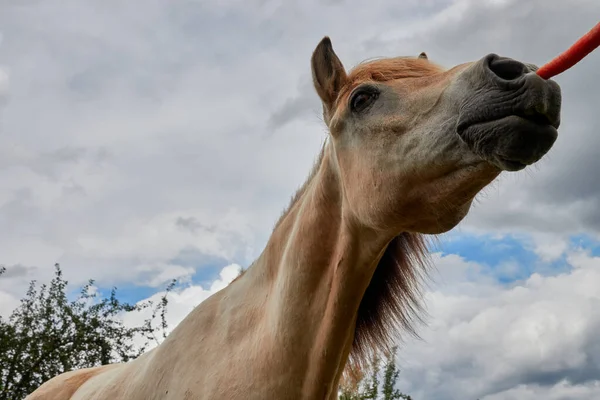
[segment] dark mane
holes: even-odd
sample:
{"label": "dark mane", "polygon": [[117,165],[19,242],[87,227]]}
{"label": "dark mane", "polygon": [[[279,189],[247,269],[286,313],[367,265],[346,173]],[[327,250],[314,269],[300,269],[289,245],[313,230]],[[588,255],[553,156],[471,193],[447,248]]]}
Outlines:
{"label": "dark mane", "polygon": [[428,271],[428,259],[427,244],[423,235],[415,233],[402,233],[390,242],[376,268],[369,285],[361,301],[358,312],[354,339],[348,367],[353,372],[359,371],[375,352],[386,352],[402,331],[417,336],[414,327],[414,322],[422,322],[421,316],[423,312],[420,302],[421,296],[421,284]]}

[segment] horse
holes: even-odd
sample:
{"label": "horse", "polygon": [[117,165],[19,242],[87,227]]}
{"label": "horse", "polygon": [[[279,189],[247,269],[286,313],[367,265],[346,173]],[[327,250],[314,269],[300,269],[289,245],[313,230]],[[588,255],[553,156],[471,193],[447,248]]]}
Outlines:
{"label": "horse", "polygon": [[429,60],[426,54],[365,60],[347,72],[334,50],[330,37],[324,36],[313,51],[310,59],[313,86],[322,104],[322,116],[328,132],[313,168],[276,224],[262,252],[243,274],[193,309],[158,346],[132,361],[66,372],[48,380],[25,399],[30,400],[64,400],[337,399],[340,382],[363,365],[369,354],[387,349],[400,333],[411,331],[422,314],[421,284],[427,273],[427,238],[449,231],[466,216],[476,195],[503,173],[518,171],[539,161],[554,146],[560,125],[561,89],[557,83],[535,75],[537,66],[494,54],[447,69]]}

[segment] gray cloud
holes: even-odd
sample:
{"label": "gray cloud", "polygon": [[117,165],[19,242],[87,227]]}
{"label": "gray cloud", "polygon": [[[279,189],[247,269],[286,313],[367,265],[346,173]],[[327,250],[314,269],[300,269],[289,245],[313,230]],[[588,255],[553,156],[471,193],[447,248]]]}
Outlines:
{"label": "gray cloud", "polygon": [[16,265],[4,266],[6,268],[5,272],[1,276],[1,278],[6,279],[12,278],[29,277],[35,272],[36,268],[34,267],[17,264]]}
{"label": "gray cloud", "polygon": [[3,69],[1,65],[0,66],[0,111],[2,106],[6,103],[8,99],[9,89],[9,77],[8,72]]}
{"label": "gray cloud", "polygon": [[203,228],[203,226],[196,218],[192,217],[178,217],[175,223],[178,226],[184,229],[190,230],[190,231],[194,232],[201,228]]}
{"label": "gray cloud", "polygon": [[269,124],[272,129],[277,129],[284,126],[292,121],[304,118],[322,119],[320,112],[321,108],[321,104],[312,84],[308,79],[302,79],[298,90],[299,92],[297,96],[291,97],[285,100],[281,106],[273,112],[269,118]]}

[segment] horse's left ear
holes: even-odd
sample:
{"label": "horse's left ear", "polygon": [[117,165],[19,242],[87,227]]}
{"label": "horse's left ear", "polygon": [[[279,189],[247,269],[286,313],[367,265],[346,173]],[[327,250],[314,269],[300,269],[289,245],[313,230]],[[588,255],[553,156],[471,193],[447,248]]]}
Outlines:
{"label": "horse's left ear", "polygon": [[314,86],[326,109],[329,113],[338,95],[340,90],[346,82],[347,77],[346,72],[340,60],[334,52],[330,38],[326,36],[321,41],[315,49],[312,55],[311,62],[312,74]]}
{"label": "horse's left ear", "polygon": [[423,59],[428,59],[427,54],[425,52],[421,52],[418,57],[418,58]]}

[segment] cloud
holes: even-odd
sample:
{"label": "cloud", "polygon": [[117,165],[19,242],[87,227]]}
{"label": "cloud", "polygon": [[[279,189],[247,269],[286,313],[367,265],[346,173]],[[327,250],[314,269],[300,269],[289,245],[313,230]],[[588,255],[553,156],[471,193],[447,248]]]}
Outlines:
{"label": "cloud", "polygon": [[[481,57],[490,50],[540,63],[564,49],[572,40],[544,24],[576,28],[591,23],[597,4],[581,0],[578,7],[548,3],[444,1],[390,3],[381,0],[378,6],[337,2],[319,6],[317,13],[312,2],[262,2],[255,7],[196,3],[145,3],[142,16],[135,1],[126,5],[61,2],[60,6],[51,1],[17,6],[4,4],[0,20],[4,37],[0,62],[11,70],[11,100],[2,111],[0,173],[0,217],[6,226],[19,227],[0,234],[0,247],[7,263],[22,263],[47,268],[57,261],[81,283],[94,268],[98,279],[135,281],[142,264],[131,265],[133,258],[147,259],[146,252],[157,254],[145,231],[160,214],[185,218],[188,210],[222,217],[237,212],[253,232],[243,240],[228,244],[246,249],[229,251],[230,261],[248,264],[258,255],[281,209],[304,179],[324,137],[320,105],[310,82],[309,56],[323,35],[330,35],[347,68],[370,57],[427,52],[433,60],[448,66]],[[524,173],[507,176],[486,193],[462,226],[466,230],[490,230],[553,233],[559,240],[566,233],[595,230],[598,213],[595,175],[586,173],[595,166],[593,97],[597,92],[593,54],[575,70],[560,78],[564,88],[565,112],[559,142],[546,161]],[[174,253],[186,251],[191,243],[183,241],[179,249],[166,250],[151,263],[167,266]],[[163,229],[156,231],[155,242],[176,243]],[[577,153],[578,163],[570,162]]]}
{"label": "cloud", "polygon": [[549,400],[565,400],[569,399],[590,400],[597,399],[600,395],[600,381],[590,382],[580,385],[573,385],[567,381],[562,381],[550,387],[546,387],[538,385],[520,385],[516,388],[512,388],[501,393],[483,397],[481,400],[536,400],[541,398]]}
{"label": "cloud", "polygon": [[[9,75],[7,69],[0,62],[0,111],[2,106],[6,101],[8,96],[9,88]],[[0,52],[2,49],[3,36],[0,31]]]}
{"label": "cloud", "polygon": [[416,398],[439,399],[453,398],[518,399],[517,394],[545,394],[543,398],[572,393],[573,397],[554,397],[559,398],[585,399],[598,391],[600,383],[600,346],[598,346],[597,333],[600,328],[600,296],[596,288],[600,286],[600,259],[581,249],[571,248],[568,253],[569,272],[546,276],[534,273],[521,283],[509,285],[498,285],[486,275],[477,273],[479,266],[454,255],[444,256],[436,255],[436,264],[442,279],[425,295],[429,313],[428,326],[419,330],[422,341],[407,340],[399,353],[399,363],[401,367],[400,387]]}
{"label": "cloud", "polygon": [[0,66],[0,106],[7,99],[9,90],[9,77],[8,73],[5,69]]}
{"label": "cloud", "polygon": [[[175,290],[169,293],[167,297],[168,302],[166,318],[169,332],[187,316],[196,306],[209,297],[229,284],[233,279],[239,275],[241,266],[235,264],[231,264],[224,267],[220,270],[218,279],[205,286],[192,284],[183,286],[178,285]],[[124,314],[123,321],[129,326],[137,326],[141,325],[143,321],[151,316],[151,310],[147,309],[140,312]],[[140,302],[151,301],[156,305],[165,292],[160,291],[145,299]]]}
{"label": "cloud", "polygon": [[[75,285],[93,276],[103,285],[124,282],[146,282],[180,254],[198,253],[196,259],[224,258],[231,262],[250,263],[258,253],[277,216],[296,187],[302,182],[323,139],[323,134],[307,135],[305,127],[292,127],[267,137],[269,113],[283,95],[280,91],[295,73],[280,53],[263,47],[264,31],[253,28],[253,13],[241,13],[228,7],[190,2],[173,5],[144,2],[144,15],[139,15],[139,5],[83,5],[77,2],[2,5],[0,25],[5,37],[0,60],[14,72],[11,77],[11,101],[2,113],[0,157],[0,220],[5,228],[0,234],[0,251],[6,264],[22,263],[40,267],[39,278],[50,277],[52,264],[59,261]],[[212,230],[195,227],[196,233],[175,228],[175,220],[195,222]],[[323,132],[316,120],[312,129]],[[290,153],[300,157],[292,164]]]}
{"label": "cloud", "polygon": [[20,277],[30,275],[37,269],[34,267],[26,266],[18,264],[15,265],[5,266],[6,270],[1,276],[6,279],[16,277]]}
{"label": "cloud", "polygon": [[298,94],[285,100],[282,105],[278,108],[270,115],[269,120],[270,125],[275,129],[285,126],[288,123],[302,117],[315,117],[315,114],[322,118],[316,111],[321,109],[321,104],[319,99],[316,95],[312,81],[308,79],[308,76],[303,76],[300,80],[297,90]]}
{"label": "cloud", "polygon": [[19,305],[19,301],[16,297],[2,291],[0,291],[0,317],[4,318],[8,318],[14,309],[16,309]]}
{"label": "cloud", "polygon": [[148,280],[141,280],[140,285],[142,285],[156,288],[165,284],[175,279],[179,283],[185,283],[190,281],[191,277],[195,272],[195,269],[191,267],[186,267],[170,264],[154,264],[156,265],[143,266],[139,269],[149,275]]}

